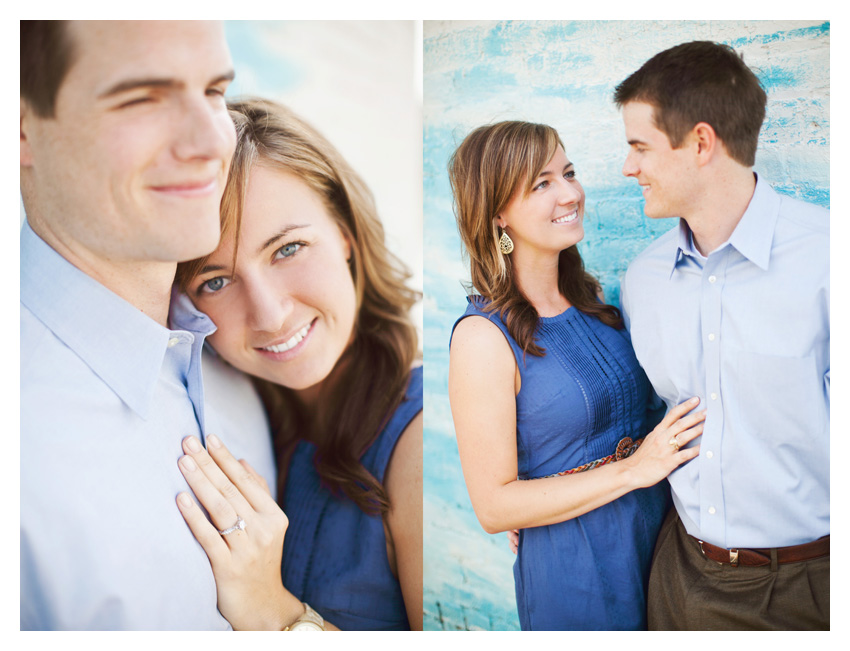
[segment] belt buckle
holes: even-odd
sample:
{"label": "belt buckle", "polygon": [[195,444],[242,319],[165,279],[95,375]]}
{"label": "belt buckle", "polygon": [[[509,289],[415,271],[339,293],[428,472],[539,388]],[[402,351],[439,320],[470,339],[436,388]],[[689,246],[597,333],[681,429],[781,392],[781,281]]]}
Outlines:
{"label": "belt buckle", "polygon": [[[739,557],[739,549],[729,549],[729,564],[734,567],[738,567]],[[697,539],[699,546],[701,552],[704,557],[708,558],[705,553],[702,540]]]}

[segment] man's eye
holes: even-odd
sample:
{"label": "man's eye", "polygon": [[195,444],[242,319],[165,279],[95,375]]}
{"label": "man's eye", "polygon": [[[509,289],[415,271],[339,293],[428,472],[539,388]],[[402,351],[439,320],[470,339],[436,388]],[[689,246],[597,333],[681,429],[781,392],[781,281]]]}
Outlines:
{"label": "man's eye", "polygon": [[153,101],[151,97],[139,97],[141,98],[136,98],[127,101],[119,105],[119,108],[125,108],[134,106],[139,105]]}

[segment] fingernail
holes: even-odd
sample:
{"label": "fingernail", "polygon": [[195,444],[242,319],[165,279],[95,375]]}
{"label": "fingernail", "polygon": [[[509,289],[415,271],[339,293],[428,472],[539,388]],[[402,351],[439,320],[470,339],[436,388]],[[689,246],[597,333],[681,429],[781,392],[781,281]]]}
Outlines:
{"label": "fingernail", "polygon": [[195,463],[190,456],[185,456],[180,459],[180,463],[184,469],[190,472],[194,471],[197,467]]}
{"label": "fingernail", "polygon": [[699,402],[699,398],[698,397],[694,397],[690,399],[691,404],[692,403],[695,404]]}
{"label": "fingernail", "polygon": [[189,436],[186,442],[189,450],[195,453],[200,452],[202,448],[198,440],[193,436]]}
{"label": "fingernail", "polygon": [[186,508],[190,508],[193,504],[192,499],[185,493],[180,493],[178,496],[178,500],[181,505]]}
{"label": "fingernail", "polygon": [[221,442],[216,435],[208,435],[207,440],[208,444],[215,448],[220,448],[221,446]]}

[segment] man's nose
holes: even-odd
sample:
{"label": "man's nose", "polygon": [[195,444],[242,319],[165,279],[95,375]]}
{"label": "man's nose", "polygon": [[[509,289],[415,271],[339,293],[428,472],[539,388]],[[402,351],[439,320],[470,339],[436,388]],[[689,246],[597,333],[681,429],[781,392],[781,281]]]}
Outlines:
{"label": "man's nose", "polygon": [[213,99],[206,95],[187,98],[180,105],[180,118],[177,122],[178,133],[175,138],[174,155],[180,160],[230,158],[235,148],[235,128],[227,112],[223,100]]}
{"label": "man's nose", "polygon": [[629,153],[626,158],[622,170],[623,175],[628,176],[635,176],[637,172],[637,165],[634,163],[632,153]]}

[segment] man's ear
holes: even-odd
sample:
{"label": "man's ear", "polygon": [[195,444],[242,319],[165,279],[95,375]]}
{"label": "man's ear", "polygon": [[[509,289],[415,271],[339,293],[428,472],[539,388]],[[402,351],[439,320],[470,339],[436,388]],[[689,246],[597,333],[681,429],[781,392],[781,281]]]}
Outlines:
{"label": "man's ear", "polygon": [[32,154],[28,135],[30,122],[33,116],[32,111],[27,102],[21,97],[20,106],[20,121],[20,134],[21,142],[20,163],[21,167],[28,167],[32,165]]}
{"label": "man's ear", "polygon": [[699,122],[693,128],[690,135],[692,142],[696,149],[697,160],[697,164],[701,166],[709,163],[717,152],[720,142],[718,139],[715,131],[711,125],[705,122]]}

